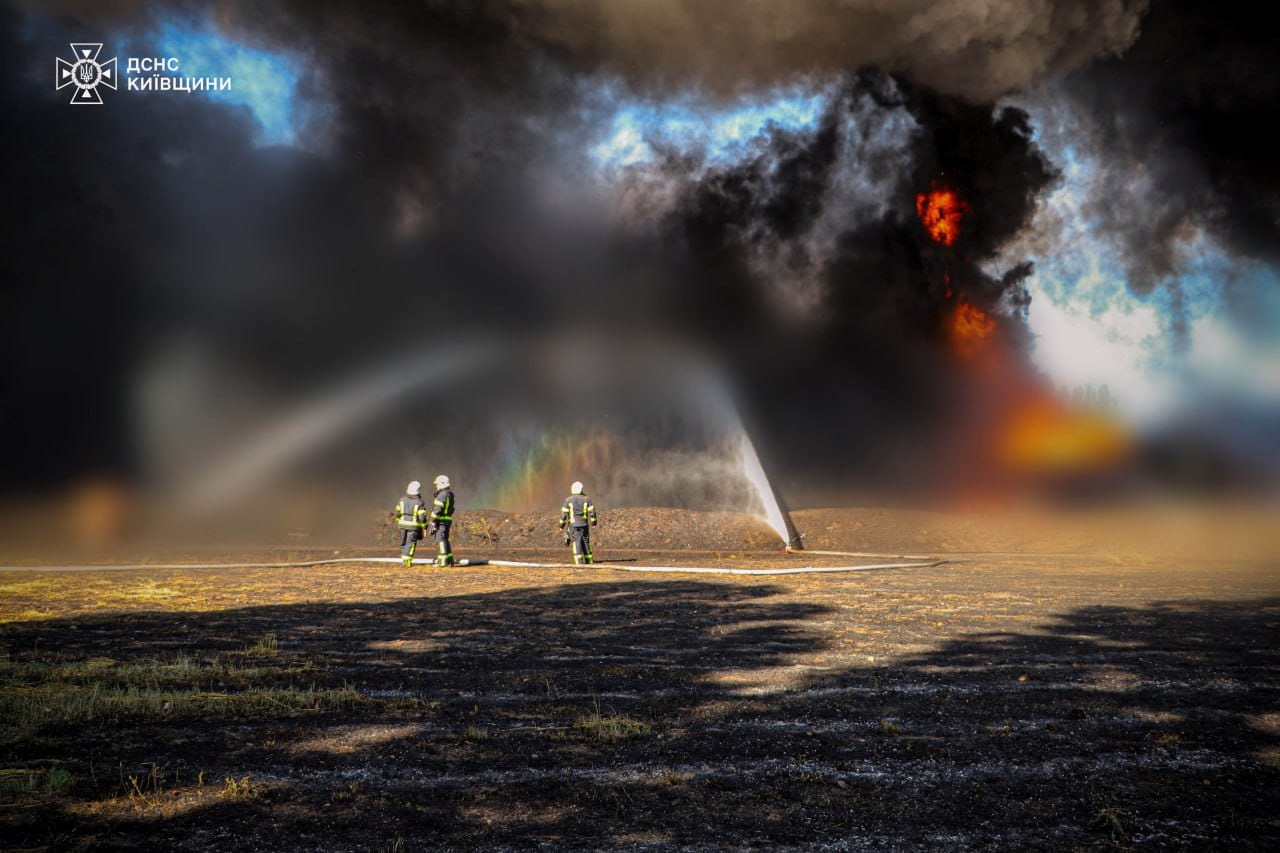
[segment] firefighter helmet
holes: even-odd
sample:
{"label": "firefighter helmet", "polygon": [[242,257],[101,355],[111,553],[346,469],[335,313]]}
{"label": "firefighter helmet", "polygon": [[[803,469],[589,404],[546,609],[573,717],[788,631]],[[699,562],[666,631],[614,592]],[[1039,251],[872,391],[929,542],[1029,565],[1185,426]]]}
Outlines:
{"label": "firefighter helmet", "polygon": [[584,486],[582,482],[577,481],[572,484],[571,489],[571,494],[575,495],[579,495],[583,494]]}
{"label": "firefighter helmet", "polygon": [[450,487],[450,481],[448,475],[441,474],[434,479],[434,484],[437,489],[445,489]]}
{"label": "firefighter helmet", "polygon": [[421,483],[415,480],[409,483],[406,491],[409,496],[419,496],[421,493]]}

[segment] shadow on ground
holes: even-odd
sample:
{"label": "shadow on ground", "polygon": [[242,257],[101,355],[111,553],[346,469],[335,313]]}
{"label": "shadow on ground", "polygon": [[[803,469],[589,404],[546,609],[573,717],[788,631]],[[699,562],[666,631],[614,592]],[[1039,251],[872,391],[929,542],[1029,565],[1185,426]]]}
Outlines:
{"label": "shadow on ground", "polygon": [[[737,847],[759,849],[829,845],[850,849],[1174,846],[1273,849],[1280,841],[1274,795],[1280,784],[1279,599],[1082,609],[1047,618],[1036,632],[963,636],[929,652],[871,664],[833,637],[833,626],[854,631],[877,614],[795,602],[772,585],[641,581],[579,584],[363,605],[265,606],[207,613],[141,613],[11,624],[0,629],[5,668],[4,768],[64,768],[70,781],[7,795],[0,819],[6,843],[18,848],[344,849]],[[75,704],[61,722],[33,706],[40,698]]]}

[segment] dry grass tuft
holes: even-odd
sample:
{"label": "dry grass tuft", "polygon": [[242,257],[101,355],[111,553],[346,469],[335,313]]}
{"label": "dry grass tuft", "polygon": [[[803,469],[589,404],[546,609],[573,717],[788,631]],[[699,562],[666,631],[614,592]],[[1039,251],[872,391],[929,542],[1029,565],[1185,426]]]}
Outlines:
{"label": "dry grass tuft", "polygon": [[628,740],[651,734],[652,724],[623,715],[603,715],[597,702],[592,714],[574,724],[574,729],[581,732],[600,742],[610,743]]}

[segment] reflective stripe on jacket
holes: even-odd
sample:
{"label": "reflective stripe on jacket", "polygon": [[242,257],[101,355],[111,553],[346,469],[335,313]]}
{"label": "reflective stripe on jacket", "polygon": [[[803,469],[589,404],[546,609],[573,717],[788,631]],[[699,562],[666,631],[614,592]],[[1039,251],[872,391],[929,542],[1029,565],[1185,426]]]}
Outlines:
{"label": "reflective stripe on jacket", "polygon": [[427,516],[426,504],[421,497],[405,495],[399,502],[394,511],[399,527],[403,529],[413,529],[420,530],[424,529]]}
{"label": "reflective stripe on jacket", "polygon": [[452,522],[454,507],[454,493],[449,489],[443,489],[435,493],[432,510],[430,515],[431,521],[448,524]]}
{"label": "reflective stripe on jacket", "polygon": [[597,525],[596,509],[590,499],[584,495],[571,495],[565,502],[561,512],[560,526],[563,527],[567,524],[571,526],[578,526]]}

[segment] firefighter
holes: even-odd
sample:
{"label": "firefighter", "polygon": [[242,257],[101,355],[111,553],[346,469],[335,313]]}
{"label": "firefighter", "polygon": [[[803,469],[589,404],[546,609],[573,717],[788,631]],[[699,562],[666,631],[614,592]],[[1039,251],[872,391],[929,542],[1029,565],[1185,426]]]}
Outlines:
{"label": "firefighter", "polygon": [[436,565],[441,567],[454,565],[454,559],[449,538],[449,533],[453,518],[455,499],[448,476],[443,474],[435,477],[434,484],[436,489],[432,508],[430,514],[430,530],[437,544]]}
{"label": "firefighter", "polygon": [[589,526],[597,526],[597,517],[595,507],[591,501],[583,492],[584,488],[582,482],[574,482],[571,487],[571,494],[566,500],[562,508],[559,526],[565,533],[566,544],[572,543],[574,564],[591,564],[594,560],[589,534]]}
{"label": "firefighter", "polygon": [[423,538],[428,514],[427,506],[421,496],[421,483],[415,480],[409,483],[406,489],[406,495],[400,499],[393,511],[401,536],[402,559],[406,567],[411,566],[417,542]]}

